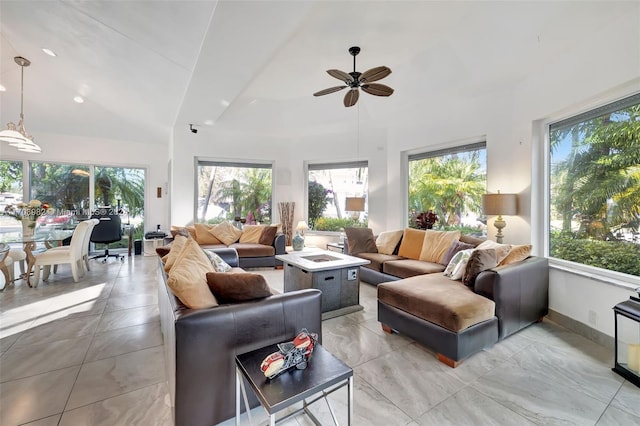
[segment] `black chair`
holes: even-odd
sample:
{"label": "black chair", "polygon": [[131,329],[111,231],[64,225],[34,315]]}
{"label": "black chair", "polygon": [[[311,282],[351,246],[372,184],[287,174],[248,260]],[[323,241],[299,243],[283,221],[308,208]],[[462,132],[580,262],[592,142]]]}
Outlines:
{"label": "black chair", "polygon": [[104,254],[92,257],[91,259],[104,258],[103,263],[106,263],[109,257],[114,257],[124,262],[124,256],[119,254],[109,254],[109,244],[121,240],[123,234],[121,220],[119,215],[105,213],[98,211],[91,216],[91,219],[97,219],[100,221],[93,229],[90,239],[91,242],[105,244],[107,245]]}

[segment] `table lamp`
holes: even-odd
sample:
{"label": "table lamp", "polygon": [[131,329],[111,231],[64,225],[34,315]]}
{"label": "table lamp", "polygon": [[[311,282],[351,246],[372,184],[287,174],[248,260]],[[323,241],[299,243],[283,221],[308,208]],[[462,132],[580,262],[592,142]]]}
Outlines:
{"label": "table lamp", "polygon": [[309,228],[305,221],[299,221],[296,227],[296,235],[292,239],[292,247],[294,251],[299,251],[303,250],[304,246],[304,232]]}
{"label": "table lamp", "polygon": [[496,215],[498,216],[494,222],[494,225],[498,230],[496,237],[496,243],[503,243],[503,236],[502,229],[506,227],[506,222],[502,217],[502,215],[515,215],[517,212],[517,194],[501,194],[498,190],[498,194],[482,194],[482,210],[485,215]]}
{"label": "table lamp", "polygon": [[345,197],[345,211],[351,212],[353,220],[358,220],[361,211],[362,213],[365,209],[365,197]]}

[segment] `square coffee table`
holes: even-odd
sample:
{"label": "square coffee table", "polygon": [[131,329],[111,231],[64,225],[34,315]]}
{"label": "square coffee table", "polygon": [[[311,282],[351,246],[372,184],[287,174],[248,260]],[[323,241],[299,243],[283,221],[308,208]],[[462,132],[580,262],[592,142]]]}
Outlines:
{"label": "square coffee table", "polygon": [[[278,350],[276,344],[236,356],[236,425],[239,425],[240,417],[241,396],[243,397],[250,424],[253,424],[251,418],[246,391],[243,378],[247,381],[263,407],[269,415],[270,426],[276,425],[276,413],[298,402],[303,400],[303,407],[277,420],[281,422],[304,411],[317,426],[321,424],[307,407],[320,399],[325,399],[335,424],[338,425],[335,413],[327,398],[329,394],[345,386],[348,390],[348,417],[347,424],[351,425],[353,417],[353,370],[319,344],[315,345],[313,353],[305,370],[299,370],[294,367],[272,379],[266,378],[260,368],[261,362],[269,355]],[[307,399],[321,392],[308,402]],[[335,385],[331,390],[326,390]]]}

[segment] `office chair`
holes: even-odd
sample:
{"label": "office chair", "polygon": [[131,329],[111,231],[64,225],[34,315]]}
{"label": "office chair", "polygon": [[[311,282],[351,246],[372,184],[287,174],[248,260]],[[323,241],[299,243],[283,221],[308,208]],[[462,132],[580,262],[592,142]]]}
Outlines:
{"label": "office chair", "polygon": [[119,254],[109,254],[109,244],[121,240],[123,234],[120,216],[116,214],[110,214],[98,211],[91,216],[91,219],[98,219],[99,223],[94,227],[89,241],[96,243],[102,243],[107,245],[104,254],[92,257],[91,259],[104,258],[103,263],[106,263],[109,257],[114,257],[124,262],[124,256]]}

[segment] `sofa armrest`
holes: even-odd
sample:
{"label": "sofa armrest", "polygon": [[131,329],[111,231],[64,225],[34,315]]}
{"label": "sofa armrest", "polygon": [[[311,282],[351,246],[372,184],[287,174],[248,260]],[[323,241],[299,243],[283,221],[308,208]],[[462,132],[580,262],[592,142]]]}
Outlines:
{"label": "sofa armrest", "polygon": [[275,253],[276,255],[281,254],[286,254],[286,248],[285,250],[286,242],[286,235],[282,233],[276,234],[276,235],[274,239],[273,246],[275,249]]}
{"label": "sofa armrest", "polygon": [[222,260],[232,267],[239,267],[239,256],[237,250],[234,248],[230,248],[213,248],[205,249],[215,253],[222,258]]}
{"label": "sofa armrest", "polygon": [[496,315],[499,320],[499,338],[502,339],[539,320],[548,313],[548,296],[549,274],[548,259],[541,257],[530,257],[522,261],[481,272],[476,279],[474,286],[474,292],[494,300],[496,307]]}
{"label": "sofa armrest", "polygon": [[256,301],[218,306],[210,309],[190,310],[179,315],[175,323],[175,361],[176,365],[175,400],[175,425],[205,425],[216,424],[233,416],[235,407],[235,355],[247,352],[272,344],[292,340],[302,327],[318,334],[320,342],[322,337],[321,322],[321,291],[312,289],[275,295]]}

